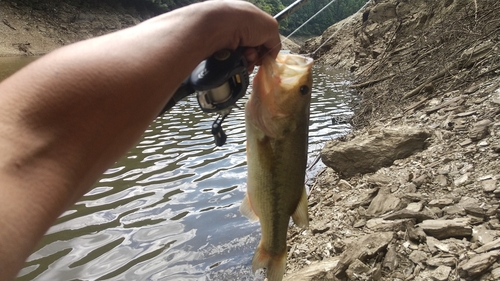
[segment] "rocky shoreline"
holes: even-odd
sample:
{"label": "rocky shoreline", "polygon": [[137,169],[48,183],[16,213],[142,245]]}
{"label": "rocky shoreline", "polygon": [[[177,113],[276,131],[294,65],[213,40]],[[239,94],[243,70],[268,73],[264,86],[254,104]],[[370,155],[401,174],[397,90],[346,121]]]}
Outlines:
{"label": "rocky shoreline", "polygon": [[330,28],[321,36],[306,42],[302,52],[311,53],[328,38],[333,37],[316,55],[317,62],[350,69],[359,80],[350,87],[358,89],[362,100],[351,123],[355,129],[351,134],[326,144],[320,156],[328,168],[320,173],[311,189],[309,205],[311,219],[308,231],[292,227],[289,232],[289,249],[286,280],[500,280],[500,60],[498,24],[500,20],[500,4],[496,1],[437,1],[431,4],[424,0],[406,1],[385,0],[373,3],[365,10]]}

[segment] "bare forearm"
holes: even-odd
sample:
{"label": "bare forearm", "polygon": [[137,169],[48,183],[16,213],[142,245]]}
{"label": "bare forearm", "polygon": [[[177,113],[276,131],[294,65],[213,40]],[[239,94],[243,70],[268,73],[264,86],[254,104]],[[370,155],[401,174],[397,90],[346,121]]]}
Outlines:
{"label": "bare forearm", "polygon": [[[64,47],[38,60],[0,84],[0,153],[5,156],[0,159],[0,179],[4,184],[0,189],[0,267],[0,280],[9,280],[15,277],[23,262],[44,232],[63,211],[81,197],[102,173],[134,144],[171,96],[181,82],[200,61],[220,49],[262,45],[269,48],[279,45],[277,26],[269,22],[254,27],[258,30],[272,26],[276,29],[269,33],[269,38],[260,38],[241,31],[237,32],[235,26],[244,25],[241,21],[251,21],[254,14],[263,17],[256,11],[238,14],[239,8],[248,10],[246,4],[221,1],[196,5],[164,15],[123,31]],[[227,21],[240,21],[232,27]],[[227,17],[221,22],[221,16]]]}

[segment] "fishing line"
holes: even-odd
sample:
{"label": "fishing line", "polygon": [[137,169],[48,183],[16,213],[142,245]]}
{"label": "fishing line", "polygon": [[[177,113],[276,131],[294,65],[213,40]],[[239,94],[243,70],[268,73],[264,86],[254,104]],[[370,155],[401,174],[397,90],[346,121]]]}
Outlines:
{"label": "fishing line", "polygon": [[[327,4],[307,20],[302,24],[286,37],[284,38],[288,39],[294,34],[301,28],[311,21],[313,19],[319,14],[323,11],[334,2],[337,0],[333,0]],[[339,28],[339,29],[335,32],[326,40],[315,50],[311,53],[304,55],[311,56],[313,55],[318,51],[342,29],[345,24],[345,21]],[[356,13],[358,13],[364,9],[372,0],[368,0]],[[269,54],[271,50],[280,45],[282,43],[280,43],[271,48],[269,51],[264,54],[265,55]],[[261,58],[260,58],[256,61],[260,61],[263,59]]]}
{"label": "fishing line", "polygon": [[308,23],[324,10],[334,2],[337,0],[333,0],[330,2],[317,12],[296,29],[285,38],[287,39],[297,32],[298,30]]}
{"label": "fishing line", "polygon": [[[301,28],[308,23],[315,17],[330,5],[337,0],[333,0],[330,2],[325,6],[317,12],[302,24],[286,37],[284,38],[287,39],[288,39]],[[280,45],[282,43],[278,44],[277,44],[270,49],[271,50]],[[282,13],[280,13],[277,15],[273,17],[278,20],[278,18],[277,17]],[[266,55],[271,52],[269,50],[268,52],[264,54]]]}
{"label": "fishing line", "polygon": [[[326,40],[315,50],[311,53],[307,55],[313,55],[317,52],[342,29],[346,23],[345,21],[338,29],[337,31],[336,31]],[[365,10],[366,6],[373,0],[369,0],[354,14],[361,12],[364,8]]]}

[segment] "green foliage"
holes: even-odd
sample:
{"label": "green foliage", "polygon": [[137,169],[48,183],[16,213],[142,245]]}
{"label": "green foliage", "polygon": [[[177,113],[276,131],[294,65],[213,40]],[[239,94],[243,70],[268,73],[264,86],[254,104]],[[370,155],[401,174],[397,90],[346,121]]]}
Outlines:
{"label": "green foliage", "polygon": [[[298,31],[294,34],[299,35],[319,35],[327,28],[337,22],[351,15],[360,9],[368,0],[334,0],[334,2]],[[280,23],[280,32],[285,35],[289,34],[299,27],[303,23],[333,0],[309,0],[292,14]],[[247,0],[271,15],[275,15],[297,0]],[[127,0],[130,1],[151,1],[170,10],[196,2],[200,2],[200,0]]]}
{"label": "green foliage", "polygon": [[[325,29],[358,11],[368,0],[335,0],[335,1],[294,34],[299,35],[320,35]],[[286,19],[284,23],[280,23],[280,30],[282,34],[287,35],[291,33],[312,16],[328,4],[333,0],[310,0]],[[286,7],[296,1],[294,0],[281,0]]]}
{"label": "green foliage", "polygon": [[285,5],[279,0],[248,0],[248,2],[250,2],[254,4],[260,8],[264,11],[272,15],[274,15],[278,13],[285,8]]}
{"label": "green foliage", "polygon": [[[334,0],[332,4],[298,31],[294,34],[301,35],[319,35],[327,28],[331,25],[347,17],[356,11],[369,0]],[[78,2],[82,5],[97,5],[105,3],[114,7],[134,7],[138,10],[146,9],[157,13],[161,13],[194,3],[204,1],[202,0],[65,0],[72,2]],[[333,0],[304,0],[308,2],[306,3],[287,18],[280,22],[280,30],[282,34],[287,35],[292,32],[312,16]],[[297,0],[246,0],[259,7],[271,15],[275,15]],[[30,0],[36,2],[38,2],[42,0]]]}

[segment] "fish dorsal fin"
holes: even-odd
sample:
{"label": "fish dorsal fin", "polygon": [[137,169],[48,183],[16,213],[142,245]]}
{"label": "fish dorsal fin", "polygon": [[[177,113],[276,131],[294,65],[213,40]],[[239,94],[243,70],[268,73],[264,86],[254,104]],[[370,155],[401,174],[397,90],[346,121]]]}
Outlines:
{"label": "fish dorsal fin", "polygon": [[248,193],[246,193],[242,203],[239,209],[241,213],[251,221],[254,222],[259,220],[258,216],[255,213],[251,205]]}
{"label": "fish dorsal fin", "polygon": [[296,225],[302,228],[307,228],[309,223],[307,195],[305,187],[304,186],[302,195],[295,211],[292,215],[293,220]]}

